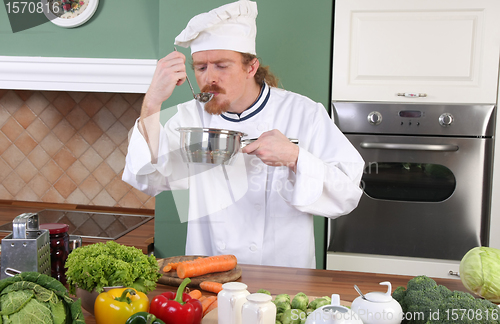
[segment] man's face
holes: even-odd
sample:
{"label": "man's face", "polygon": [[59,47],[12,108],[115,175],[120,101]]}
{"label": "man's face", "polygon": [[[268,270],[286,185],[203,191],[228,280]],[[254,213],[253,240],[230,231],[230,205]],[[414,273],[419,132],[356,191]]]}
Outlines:
{"label": "man's face", "polygon": [[[197,52],[192,55],[195,75],[198,84],[202,92],[209,92],[214,94],[213,100],[205,104],[205,110],[211,114],[220,114],[227,111],[232,112],[241,112],[241,107],[237,104],[245,102],[245,98],[248,94],[248,88],[247,88],[249,77],[248,68],[243,65],[241,54],[237,52],[228,50],[210,50]],[[249,76],[253,79],[253,75]]]}

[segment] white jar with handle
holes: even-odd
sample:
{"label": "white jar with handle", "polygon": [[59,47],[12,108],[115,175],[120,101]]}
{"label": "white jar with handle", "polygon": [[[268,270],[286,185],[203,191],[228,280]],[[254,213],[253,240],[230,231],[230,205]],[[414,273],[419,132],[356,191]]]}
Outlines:
{"label": "white jar with handle", "polygon": [[243,304],[247,301],[246,297],[250,294],[247,290],[247,285],[243,283],[239,282],[229,282],[222,285],[223,290],[218,293],[218,324],[242,324],[242,317],[241,313]]}
{"label": "white jar with handle", "polygon": [[272,301],[272,297],[269,295],[261,293],[254,293],[246,296],[247,302],[243,304],[242,309],[242,324],[274,324],[276,320],[276,305]]}
{"label": "white jar with handle", "polygon": [[402,308],[398,302],[392,297],[392,286],[389,281],[379,283],[382,285],[387,286],[387,292],[370,292],[362,296],[359,290],[360,296],[355,299],[350,308],[357,313],[363,322],[365,324],[401,324],[403,317],[403,313]]}

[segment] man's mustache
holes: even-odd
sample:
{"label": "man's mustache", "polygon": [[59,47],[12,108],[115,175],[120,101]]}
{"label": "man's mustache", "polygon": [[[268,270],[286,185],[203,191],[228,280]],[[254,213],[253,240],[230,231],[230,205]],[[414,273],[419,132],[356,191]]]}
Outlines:
{"label": "man's mustache", "polygon": [[219,86],[215,84],[211,84],[213,85],[208,85],[204,86],[201,90],[201,92],[214,92],[224,94],[226,93],[224,89]]}

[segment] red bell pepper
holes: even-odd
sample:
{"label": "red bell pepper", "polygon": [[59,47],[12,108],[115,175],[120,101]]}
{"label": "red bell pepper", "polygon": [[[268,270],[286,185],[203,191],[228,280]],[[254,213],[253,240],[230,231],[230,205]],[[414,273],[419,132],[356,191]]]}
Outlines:
{"label": "red bell pepper", "polygon": [[185,288],[191,281],[189,278],[185,278],[178,288],[177,293],[171,292],[165,292],[154,297],[151,302],[149,312],[166,323],[167,324],[200,324],[202,319],[203,312],[201,302],[197,299],[191,298],[188,294],[183,292]]}

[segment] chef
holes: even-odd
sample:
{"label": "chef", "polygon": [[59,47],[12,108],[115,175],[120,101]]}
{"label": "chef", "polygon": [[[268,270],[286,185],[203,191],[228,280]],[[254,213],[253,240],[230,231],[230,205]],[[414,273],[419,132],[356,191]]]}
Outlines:
{"label": "chef", "polygon": [[[189,209],[186,255],[204,255],[235,254],[239,263],[310,268],[315,268],[315,248],[313,232],[313,215],[335,218],[348,213],[356,207],[362,193],[360,185],[364,162],[358,153],[330,119],[324,107],[304,96],[277,88],[276,78],[257,60],[255,47],[257,3],[246,0],[241,0],[193,17],[174,41],[177,46],[190,47],[196,80],[202,92],[214,93],[213,99],[207,103],[201,103],[194,99],[176,106],[177,113],[162,126],[160,122],[161,104],[170,97],[176,86],[183,84],[186,79],[186,57],[176,50],[158,62],[151,84],[144,98],[141,114],[131,132],[123,180],[140,190],[153,196],[164,190],[189,189]],[[182,161],[179,127],[204,127],[239,131],[257,140],[243,148],[231,165],[188,164]],[[298,139],[299,144],[290,143],[290,138]]]}

